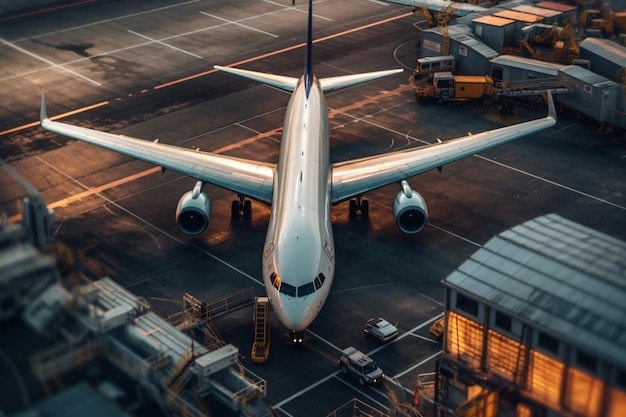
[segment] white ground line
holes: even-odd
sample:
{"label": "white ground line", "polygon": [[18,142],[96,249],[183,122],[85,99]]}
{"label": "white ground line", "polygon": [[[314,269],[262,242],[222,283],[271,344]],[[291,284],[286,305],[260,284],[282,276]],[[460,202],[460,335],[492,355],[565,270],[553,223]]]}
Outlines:
{"label": "white ground line", "polygon": [[250,26],[239,23],[239,21],[234,21],[223,18],[209,13],[200,11],[201,14],[220,20],[225,22],[251,30],[259,32],[267,35],[273,37],[278,37],[278,35],[254,28]]}
{"label": "white ground line", "polygon": [[607,204],[619,209],[626,211],[626,207],[616,204],[605,199],[600,198],[575,189],[545,178],[511,166],[484,157],[480,155],[476,154],[472,155],[492,163],[496,164],[538,180],[575,193],[594,200]]}
{"label": "white ground line", "polygon": [[[255,278],[236,267],[204,249],[190,242],[179,239],[153,224],[149,222],[142,217],[123,207],[116,202],[97,192],[96,195],[103,199],[106,203],[102,204],[111,204],[133,217],[142,223],[156,230],[178,243],[185,246],[189,246],[208,256],[236,272],[242,276],[257,284],[264,286],[263,282]],[[84,189],[88,190],[91,188],[39,157],[35,157],[39,160],[61,174],[74,182]],[[141,281],[131,283],[134,286],[150,280],[149,278]]]}
{"label": "white ground line", "polygon": [[[278,6],[279,6],[285,10],[291,10],[296,11],[302,13],[308,13],[308,10],[299,8],[296,6],[289,6],[285,7],[285,5],[280,3],[275,2],[268,0],[263,0],[264,2]],[[329,21],[332,21],[332,19],[313,13],[314,17]]]}
{"label": "white ground line", "polygon": [[411,367],[408,368],[404,371],[391,378],[395,379],[398,378],[404,375],[409,372],[410,372],[419,367],[425,363],[433,359],[439,355],[444,351],[440,350],[432,355],[416,364]]}
{"label": "white ground line", "polygon": [[14,42],[20,42],[33,39],[42,38],[46,38],[52,35],[56,34],[84,28],[98,25],[100,24],[112,22],[151,13],[157,12],[168,9],[186,5],[191,3],[195,3],[202,0],[191,0],[183,2],[158,8],[153,9],[126,15],[120,16],[114,18],[102,20],[90,23],[51,32],[49,32],[30,37],[14,40]]}
{"label": "white ground line", "polygon": [[136,32],[131,30],[127,30],[128,32],[137,36],[148,40],[154,43],[156,43],[167,47],[186,54],[190,55],[199,59],[203,58],[200,56],[180,48],[173,46],[161,41]]}
{"label": "white ground line", "polygon": [[98,86],[101,86],[101,83],[98,82],[80,74],[72,70],[66,68],[49,60],[39,56],[16,45],[1,38],[0,41],[8,46],[21,52],[34,58],[46,63],[51,66],[78,77]]}

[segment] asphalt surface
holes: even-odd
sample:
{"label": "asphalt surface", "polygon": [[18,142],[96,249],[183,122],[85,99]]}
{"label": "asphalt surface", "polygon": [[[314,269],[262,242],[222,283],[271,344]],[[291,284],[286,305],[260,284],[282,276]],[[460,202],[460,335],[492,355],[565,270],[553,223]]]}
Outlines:
{"label": "asphalt surface", "polygon": [[[147,300],[164,316],[180,311],[184,292],[208,302],[249,287],[262,296],[261,255],[270,209],[255,202],[250,221],[230,219],[231,192],[208,185],[204,189],[213,201],[212,221],[207,231],[196,237],[184,236],[173,222],[177,200],[194,186],[194,180],[124,156],[46,132],[37,126],[41,93],[46,93],[49,117],[61,115],[64,122],[181,146],[275,162],[288,93],[211,70],[216,63],[299,77],[303,67],[307,4],[265,1],[229,3],[204,0],[175,2],[150,0],[128,2],[100,1],[4,21],[0,29],[0,155],[33,184],[56,213],[54,237],[81,251],[87,266],[100,276],[107,275]],[[444,291],[440,281],[494,235],[530,219],[552,212],[621,239],[626,239],[624,141],[621,133],[599,134],[597,123],[560,110],[558,124],[550,129],[410,179],[409,183],[426,198],[430,216],[429,226],[419,235],[404,235],[395,226],[390,207],[399,187],[390,186],[368,193],[370,218],[350,220],[346,203],[333,208],[337,266],[334,284],[324,309],[310,327],[307,344],[296,350],[284,338],[286,329],[272,316],[270,357],[266,364],[254,364],[248,359],[253,340],[252,309],[237,310],[214,323],[227,341],[239,347],[245,366],[268,382],[267,400],[284,416],[323,416],[355,397],[385,411],[393,401],[409,402],[419,373],[433,371],[442,348],[427,334],[430,323],[443,312]],[[408,72],[326,95],[330,111],[332,161],[339,161],[428,144],[544,116],[545,106],[516,100],[513,115],[501,116],[494,108],[471,102],[450,102],[443,105],[415,103]],[[319,77],[402,67],[411,68],[417,55],[415,22],[421,17],[398,5],[351,0],[314,3],[315,71]],[[374,387],[360,387],[355,380],[340,374],[336,362],[339,350],[352,345],[371,355],[387,375],[387,383]],[[379,315],[399,325],[400,337],[384,346],[362,333],[363,322]],[[26,193],[5,178],[0,181],[0,208],[10,216],[19,211],[15,200]]]}

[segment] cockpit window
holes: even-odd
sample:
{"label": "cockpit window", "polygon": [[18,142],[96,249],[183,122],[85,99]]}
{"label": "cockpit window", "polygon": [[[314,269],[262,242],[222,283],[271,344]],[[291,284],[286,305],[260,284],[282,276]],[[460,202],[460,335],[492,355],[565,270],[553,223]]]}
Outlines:
{"label": "cockpit window", "polygon": [[316,291],[320,289],[323,284],[325,280],[325,277],[323,273],[321,273],[315,278],[314,283],[315,289]]}
{"label": "cockpit window", "polygon": [[276,272],[273,272],[270,276],[270,280],[273,286],[278,290],[279,290],[280,284],[280,279],[277,275]]}
{"label": "cockpit window", "polygon": [[313,284],[313,282],[310,282],[306,284],[299,287],[298,288],[298,297],[303,297],[312,293],[315,291]]}
{"label": "cockpit window", "polygon": [[284,282],[280,285],[280,292],[292,297],[296,297],[296,287],[293,286]]}

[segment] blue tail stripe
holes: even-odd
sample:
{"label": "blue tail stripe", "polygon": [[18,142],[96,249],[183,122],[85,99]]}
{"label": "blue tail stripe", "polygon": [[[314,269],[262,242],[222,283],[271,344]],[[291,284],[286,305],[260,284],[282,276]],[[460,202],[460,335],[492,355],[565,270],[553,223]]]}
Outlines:
{"label": "blue tail stripe", "polygon": [[313,80],[312,57],[312,0],[309,0],[308,21],[307,45],[306,50],[304,77],[306,95],[308,98],[310,91]]}

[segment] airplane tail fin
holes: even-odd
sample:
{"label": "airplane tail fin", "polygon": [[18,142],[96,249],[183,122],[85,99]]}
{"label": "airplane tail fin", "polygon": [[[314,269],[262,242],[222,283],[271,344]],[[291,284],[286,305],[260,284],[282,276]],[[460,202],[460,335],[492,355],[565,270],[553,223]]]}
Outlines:
{"label": "airplane tail fin", "polygon": [[[282,89],[288,91],[293,92],[299,80],[299,78],[270,74],[230,67],[226,67],[215,65],[214,68],[226,72]],[[319,80],[320,86],[324,92],[358,84],[376,79],[403,72],[403,69],[389,70],[324,78]],[[312,0],[309,0],[308,23],[304,74],[303,76],[307,98],[315,78],[313,73],[312,52],[313,39],[312,36]]]}

